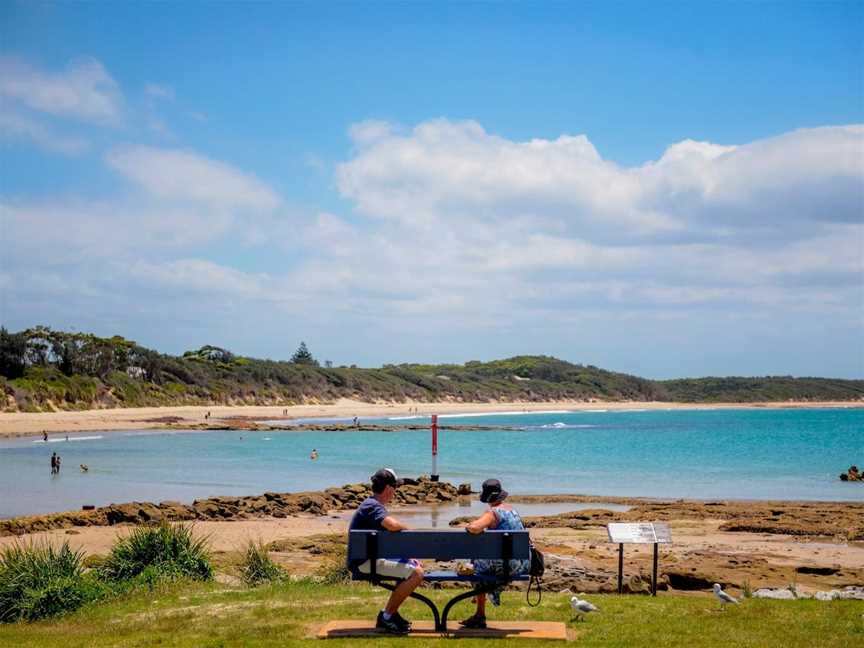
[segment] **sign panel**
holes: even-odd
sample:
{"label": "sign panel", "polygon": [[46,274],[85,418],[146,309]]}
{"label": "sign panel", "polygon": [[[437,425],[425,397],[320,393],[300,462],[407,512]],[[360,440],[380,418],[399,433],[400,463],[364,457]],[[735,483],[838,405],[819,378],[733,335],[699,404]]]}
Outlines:
{"label": "sign panel", "polygon": [[608,523],[607,528],[609,540],[614,543],[641,543],[645,544],[664,543],[671,543],[671,534],[668,524],[659,522],[639,522],[635,523]]}

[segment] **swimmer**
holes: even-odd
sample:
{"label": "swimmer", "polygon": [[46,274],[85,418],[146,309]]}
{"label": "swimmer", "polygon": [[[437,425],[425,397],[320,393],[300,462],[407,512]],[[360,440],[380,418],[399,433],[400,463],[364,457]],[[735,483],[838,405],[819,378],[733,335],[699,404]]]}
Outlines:
{"label": "swimmer", "polygon": [[80,464],[80,468],[81,472],[85,473],[89,471],[89,467],[85,464]]}
{"label": "swimmer", "polygon": [[310,459],[312,460],[316,460],[318,458],[318,454],[317,449],[313,449],[310,455]]}

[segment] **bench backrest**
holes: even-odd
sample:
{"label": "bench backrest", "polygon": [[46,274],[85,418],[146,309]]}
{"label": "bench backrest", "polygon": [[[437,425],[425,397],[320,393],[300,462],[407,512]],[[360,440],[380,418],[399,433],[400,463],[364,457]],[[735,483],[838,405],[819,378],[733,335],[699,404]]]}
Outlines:
{"label": "bench backrest", "polygon": [[351,530],[349,534],[348,557],[349,562],[364,561],[374,556],[378,558],[409,558],[447,560],[479,558],[484,559],[530,559],[529,532],[524,530],[512,531],[487,530],[479,534],[471,534],[463,530],[426,531],[418,530],[409,530],[397,532],[358,530]]}

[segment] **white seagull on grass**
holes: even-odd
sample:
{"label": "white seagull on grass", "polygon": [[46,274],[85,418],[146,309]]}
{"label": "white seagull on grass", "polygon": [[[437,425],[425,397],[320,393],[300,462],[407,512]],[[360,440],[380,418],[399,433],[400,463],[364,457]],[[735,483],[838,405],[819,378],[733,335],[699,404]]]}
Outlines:
{"label": "white seagull on grass", "polygon": [[713,586],[713,591],[716,598],[720,601],[721,605],[721,609],[725,609],[725,606],[730,603],[735,604],[739,604],[738,600],[727,593],[722,589],[720,584],[716,583]]}
{"label": "white seagull on grass", "polygon": [[593,604],[585,600],[580,600],[576,595],[571,598],[570,604],[575,616],[574,618],[581,620],[585,615],[591,612],[599,612],[600,610]]}

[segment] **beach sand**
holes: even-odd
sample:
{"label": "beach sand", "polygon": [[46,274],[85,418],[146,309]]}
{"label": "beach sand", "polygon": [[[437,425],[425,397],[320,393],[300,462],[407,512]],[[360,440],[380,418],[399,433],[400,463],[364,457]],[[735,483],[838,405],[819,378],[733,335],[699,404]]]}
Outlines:
{"label": "beach sand", "polygon": [[[661,402],[594,402],[572,401],[540,402],[488,402],[474,403],[438,402],[371,403],[345,399],[341,399],[332,403],[283,406],[201,406],[130,408],[35,413],[0,412],[0,437],[9,437],[74,432],[162,428],[167,427],[199,426],[205,423],[213,425],[229,425],[242,419],[265,420],[272,419],[333,418],[409,416],[415,407],[419,415],[438,414],[575,410],[688,409],[761,408],[864,407],[864,402],[791,402],[708,404],[689,404]],[[211,415],[209,419],[204,419],[208,411]]]}

